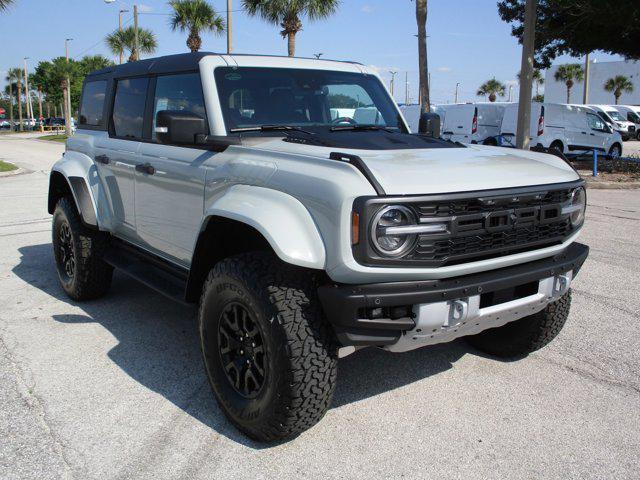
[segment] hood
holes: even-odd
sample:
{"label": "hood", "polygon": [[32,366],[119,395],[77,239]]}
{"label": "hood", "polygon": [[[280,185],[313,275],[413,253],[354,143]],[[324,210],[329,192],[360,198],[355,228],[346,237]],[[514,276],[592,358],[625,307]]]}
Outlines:
{"label": "hood", "polygon": [[579,177],[574,169],[560,158],[547,154],[502,147],[475,145],[453,148],[385,150],[338,149],[285,142],[281,139],[271,138],[253,142],[248,146],[264,150],[275,151],[318,157],[329,162],[329,154],[334,151],[360,156],[388,195],[404,195],[459,192],[550,184],[576,181]]}

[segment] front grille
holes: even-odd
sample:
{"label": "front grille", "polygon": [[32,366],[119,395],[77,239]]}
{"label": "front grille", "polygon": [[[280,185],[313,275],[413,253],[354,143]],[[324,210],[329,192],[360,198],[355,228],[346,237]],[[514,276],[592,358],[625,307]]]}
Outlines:
{"label": "front grille", "polygon": [[477,260],[511,254],[520,249],[536,245],[541,247],[561,242],[571,231],[570,221],[566,219],[561,221],[542,225],[531,225],[498,232],[476,234],[452,237],[444,240],[434,240],[427,236],[420,236],[415,251],[406,259],[435,262],[441,265],[450,265],[471,260]]}
{"label": "front grille", "polygon": [[412,248],[402,257],[392,258],[381,256],[371,242],[362,242],[354,247],[354,256],[361,263],[367,265],[381,265],[439,267],[499,257],[559,244],[566,240],[574,231],[568,215],[562,213],[563,206],[570,202],[572,191],[583,182],[535,188],[530,187],[459,194],[393,198],[361,197],[354,205],[354,209],[361,212],[361,238],[368,237],[373,219],[384,205],[403,204],[415,212],[421,224],[445,224],[446,232],[419,234]]}

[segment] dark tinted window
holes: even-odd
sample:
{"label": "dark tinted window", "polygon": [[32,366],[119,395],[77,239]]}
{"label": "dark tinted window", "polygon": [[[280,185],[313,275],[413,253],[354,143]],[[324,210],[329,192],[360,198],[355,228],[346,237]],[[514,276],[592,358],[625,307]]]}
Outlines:
{"label": "dark tinted window", "polygon": [[191,73],[187,74],[181,74],[162,76],[157,77],[154,102],[152,137],[154,140],[156,136],[155,130],[156,116],[159,111],[168,110],[187,111],[195,114],[206,120],[205,108],[200,77],[199,73]]}
{"label": "dark tinted window", "polygon": [[117,82],[113,113],[113,126],[115,135],[119,137],[136,138],[142,138],[143,132],[143,123],[148,82],[148,78],[136,78],[134,79],[124,79]]}
{"label": "dark tinted window", "polygon": [[85,83],[82,95],[82,100],[79,117],[79,124],[82,125],[98,126],[102,124],[104,102],[107,83],[106,81],[94,81]]}

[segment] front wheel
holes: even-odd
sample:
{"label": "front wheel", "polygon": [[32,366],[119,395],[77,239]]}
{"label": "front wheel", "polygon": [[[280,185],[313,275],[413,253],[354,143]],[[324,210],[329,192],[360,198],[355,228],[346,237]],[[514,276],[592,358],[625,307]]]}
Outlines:
{"label": "front wheel", "polygon": [[622,149],[620,145],[618,144],[614,144],[610,149],[608,153],[609,153],[609,157],[616,159],[621,157],[622,153]]}
{"label": "front wheel", "polygon": [[557,300],[547,305],[542,311],[499,327],[486,330],[476,335],[466,337],[467,341],[473,346],[482,352],[499,357],[510,358],[521,357],[533,352],[545,346],[555,338],[563,327],[569,314],[571,301],[571,290],[570,290]]}
{"label": "front wheel", "polygon": [[270,254],[255,252],[225,259],[212,269],[203,287],[198,316],[201,344],[206,370],[214,393],[222,410],[236,427],[250,437],[260,441],[272,441],[290,438],[311,427],[321,419],[329,407],[335,386],[337,373],[337,354],[333,333],[323,317],[316,298],[314,281],[309,271],[284,264]]}

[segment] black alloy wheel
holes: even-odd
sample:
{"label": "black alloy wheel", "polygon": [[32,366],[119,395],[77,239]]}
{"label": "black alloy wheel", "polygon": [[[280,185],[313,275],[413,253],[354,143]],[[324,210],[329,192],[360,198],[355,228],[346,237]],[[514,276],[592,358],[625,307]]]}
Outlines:
{"label": "black alloy wheel", "polygon": [[241,303],[231,302],[222,311],[218,325],[218,344],[221,363],[227,379],[236,392],[246,398],[255,398],[263,388],[267,374],[267,361],[263,338],[259,325],[248,310]]}

